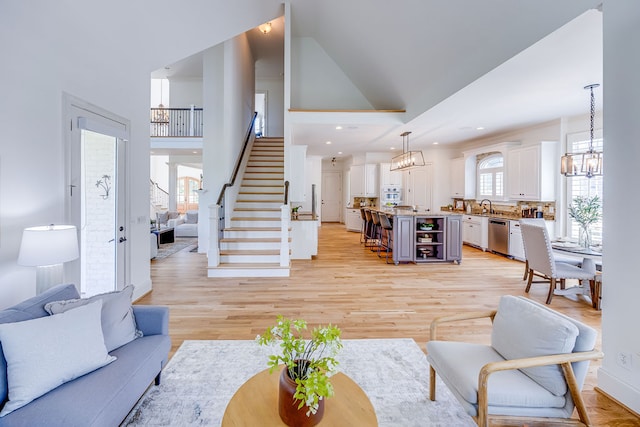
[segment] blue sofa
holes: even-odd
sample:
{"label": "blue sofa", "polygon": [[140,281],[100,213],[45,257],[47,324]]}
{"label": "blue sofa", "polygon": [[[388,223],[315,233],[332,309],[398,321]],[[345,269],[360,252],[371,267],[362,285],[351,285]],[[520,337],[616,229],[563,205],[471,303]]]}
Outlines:
{"label": "blue sofa", "polygon": [[[168,332],[169,311],[167,307],[134,305],[133,310],[138,328],[144,335],[110,352],[118,359],[111,363],[52,390],[24,406],[0,418],[0,427],[11,426],[83,426],[118,426],[127,415],[152,382],[159,384],[161,370],[167,361],[171,344]],[[17,322],[47,316],[44,305],[49,302],[80,298],[74,285],[59,285],[51,289],[12,307],[0,311],[0,323]],[[0,348],[0,396],[7,396],[7,384],[6,361]]]}

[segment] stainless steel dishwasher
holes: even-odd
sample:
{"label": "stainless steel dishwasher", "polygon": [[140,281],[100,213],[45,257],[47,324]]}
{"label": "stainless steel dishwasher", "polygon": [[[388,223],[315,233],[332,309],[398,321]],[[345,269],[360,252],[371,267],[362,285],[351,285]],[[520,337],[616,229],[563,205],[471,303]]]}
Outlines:
{"label": "stainless steel dishwasher", "polygon": [[508,255],[509,245],[509,221],[497,218],[490,218],[488,222],[488,250],[505,255]]}

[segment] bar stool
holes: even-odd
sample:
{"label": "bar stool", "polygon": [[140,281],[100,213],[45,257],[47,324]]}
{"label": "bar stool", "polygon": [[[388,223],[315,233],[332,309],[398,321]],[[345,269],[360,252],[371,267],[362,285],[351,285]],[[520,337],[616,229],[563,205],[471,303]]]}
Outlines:
{"label": "bar stool", "polygon": [[373,233],[372,231],[373,244],[371,247],[371,251],[373,251],[377,248],[378,252],[380,251],[381,237],[381,231],[380,216],[378,211],[372,210],[370,211],[371,215],[373,224]]}
{"label": "bar stool", "polygon": [[[382,234],[381,243],[378,248],[378,255],[380,258],[380,249],[382,248],[386,249],[386,254],[385,261],[388,265],[389,261],[389,252],[393,250],[393,225],[391,221],[387,215],[383,213],[379,213],[379,218],[382,230]],[[393,264],[393,258],[392,261]]]}
{"label": "bar stool", "polygon": [[365,213],[365,208],[360,208],[360,212],[362,220],[361,229],[360,239],[360,243],[366,242],[366,229],[368,222]]}
{"label": "bar stool", "polygon": [[373,239],[373,228],[374,230],[372,215],[370,210],[365,208],[364,210],[365,218],[365,236],[364,240],[365,248],[371,247],[371,243]]}

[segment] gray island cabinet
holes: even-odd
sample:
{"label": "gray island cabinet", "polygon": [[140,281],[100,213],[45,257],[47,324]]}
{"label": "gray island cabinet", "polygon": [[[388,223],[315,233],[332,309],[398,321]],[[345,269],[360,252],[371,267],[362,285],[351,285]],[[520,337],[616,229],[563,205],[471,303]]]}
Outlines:
{"label": "gray island cabinet", "polygon": [[435,215],[428,212],[414,212],[410,210],[397,210],[393,216],[393,260],[396,265],[402,262],[427,263],[434,262],[455,262],[459,264],[462,258],[462,216],[457,214],[449,214]]}

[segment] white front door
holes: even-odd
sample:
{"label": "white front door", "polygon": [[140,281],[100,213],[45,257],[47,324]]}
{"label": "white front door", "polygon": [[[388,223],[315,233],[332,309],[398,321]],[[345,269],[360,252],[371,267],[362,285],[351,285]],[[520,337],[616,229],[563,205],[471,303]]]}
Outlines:
{"label": "white front door", "polygon": [[322,202],[321,209],[321,217],[323,222],[340,222],[342,209],[342,172],[322,172],[322,193],[321,198]]}
{"label": "white front door", "polygon": [[83,297],[121,289],[128,283],[127,274],[126,185],[126,147],[128,136],[128,125],[125,120],[112,117],[107,113],[71,97],[66,97],[66,110],[68,171],[66,195],[69,221],[79,229],[80,259],[71,265],[67,275],[79,288]]}

